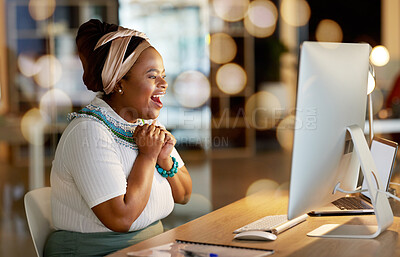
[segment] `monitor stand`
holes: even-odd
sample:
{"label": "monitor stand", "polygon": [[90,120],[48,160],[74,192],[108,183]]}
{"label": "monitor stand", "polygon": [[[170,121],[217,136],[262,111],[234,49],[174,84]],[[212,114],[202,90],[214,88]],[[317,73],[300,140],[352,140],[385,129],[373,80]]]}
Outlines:
{"label": "monitor stand", "polygon": [[354,125],[347,128],[351,136],[357,154],[360,162],[362,171],[367,184],[374,210],[377,222],[377,225],[370,226],[368,225],[351,225],[329,224],[324,225],[314,230],[307,234],[308,236],[319,237],[344,238],[374,238],[387,229],[393,222],[393,215],[391,207],[385,194],[378,192],[376,187],[373,182],[376,181],[376,185],[378,185],[378,189],[385,190],[385,188],[381,183],[377,173],[375,164],[362,130],[359,126]]}

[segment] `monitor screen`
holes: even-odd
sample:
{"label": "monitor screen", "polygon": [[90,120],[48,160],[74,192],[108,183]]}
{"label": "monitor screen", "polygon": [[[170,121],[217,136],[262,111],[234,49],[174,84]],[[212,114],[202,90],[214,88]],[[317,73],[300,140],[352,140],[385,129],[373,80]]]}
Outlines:
{"label": "monitor screen", "polygon": [[353,125],[364,128],[366,113],[368,72],[369,68],[369,55],[372,48],[367,44],[304,42],[301,48],[299,67],[294,138],[288,210],[288,218],[292,219],[343,196],[342,193],[334,192],[336,186],[340,183],[340,188],[347,190],[352,190],[356,188],[360,166],[357,155],[354,150],[350,135],[347,131],[347,127]]}

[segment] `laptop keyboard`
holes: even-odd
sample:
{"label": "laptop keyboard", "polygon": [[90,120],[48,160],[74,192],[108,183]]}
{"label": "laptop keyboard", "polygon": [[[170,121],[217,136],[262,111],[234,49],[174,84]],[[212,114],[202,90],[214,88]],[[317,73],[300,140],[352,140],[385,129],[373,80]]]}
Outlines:
{"label": "laptop keyboard", "polygon": [[372,209],[372,207],[364,202],[362,199],[355,197],[342,197],[332,203],[340,209],[343,210],[353,210],[368,209]]}

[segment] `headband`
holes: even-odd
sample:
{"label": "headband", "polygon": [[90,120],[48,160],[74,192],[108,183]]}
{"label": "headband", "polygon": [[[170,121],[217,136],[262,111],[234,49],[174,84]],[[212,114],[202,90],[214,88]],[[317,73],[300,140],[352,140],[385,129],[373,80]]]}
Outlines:
{"label": "headband", "polygon": [[[108,94],[112,92],[117,82],[121,80],[130,69],[136,61],[141,53],[147,48],[151,46],[146,35],[143,33],[138,31],[125,28],[119,26],[118,30],[106,34],[100,38],[96,45],[94,49],[95,50],[99,47],[111,41],[111,46],[105,63],[101,74],[104,92]],[[127,57],[125,61],[123,60],[129,43],[133,36],[144,38],[145,40],[141,42],[131,54]]]}

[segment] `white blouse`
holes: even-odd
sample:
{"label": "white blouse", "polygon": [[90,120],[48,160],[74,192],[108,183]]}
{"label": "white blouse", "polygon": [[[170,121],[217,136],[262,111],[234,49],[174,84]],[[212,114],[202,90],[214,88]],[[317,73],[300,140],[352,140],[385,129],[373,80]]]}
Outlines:
{"label": "white blouse", "polygon": [[[79,112],[71,114],[72,120],[63,133],[56,150],[55,158],[53,162],[50,179],[52,190],[51,201],[53,222],[56,229],[86,233],[97,232],[110,232],[108,228],[104,226],[91,209],[93,207],[112,198],[126,193],[127,179],[138,153],[137,147],[132,141],[132,134],[136,126],[153,122],[141,120],[136,123],[129,123],[124,120],[104,101],[96,97],[90,104]],[[154,174],[149,201],[141,214],[131,225],[130,231],[140,230],[154,222],[167,216],[172,212],[174,204],[171,188],[167,180],[154,169]],[[181,167],[185,165],[174,147],[171,155],[175,157]]]}

